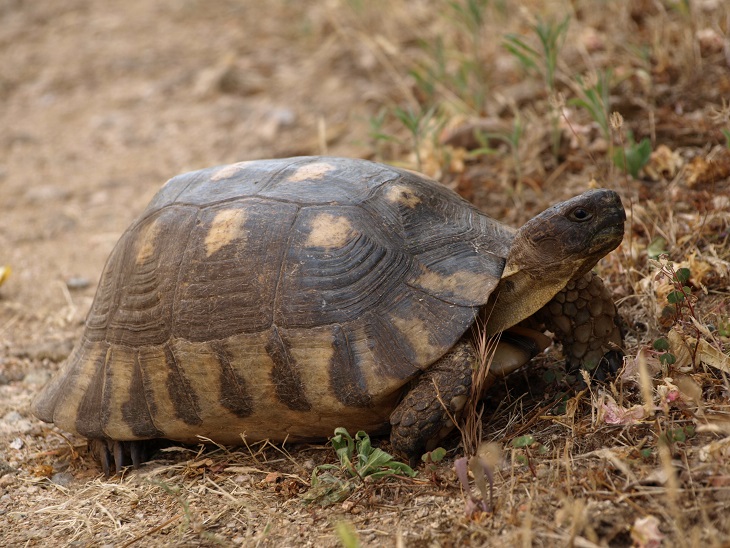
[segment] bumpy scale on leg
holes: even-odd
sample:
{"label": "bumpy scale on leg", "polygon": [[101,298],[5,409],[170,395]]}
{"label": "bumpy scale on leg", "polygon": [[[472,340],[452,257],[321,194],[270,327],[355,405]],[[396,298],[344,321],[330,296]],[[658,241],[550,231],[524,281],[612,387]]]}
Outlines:
{"label": "bumpy scale on leg", "polygon": [[453,420],[457,420],[468,398],[472,382],[472,373],[477,361],[476,353],[470,341],[464,338],[449,352],[418,378],[391,415],[391,443],[395,449],[410,456],[412,460],[419,457],[424,450],[430,450],[455,427]]}
{"label": "bumpy scale on leg", "polygon": [[620,318],[610,293],[598,276],[590,273],[568,283],[565,289],[556,295],[537,315],[538,319],[545,323],[546,327],[555,334],[562,344],[569,371],[583,368],[592,373],[595,379],[602,380],[616,372],[622,364],[623,357]]}

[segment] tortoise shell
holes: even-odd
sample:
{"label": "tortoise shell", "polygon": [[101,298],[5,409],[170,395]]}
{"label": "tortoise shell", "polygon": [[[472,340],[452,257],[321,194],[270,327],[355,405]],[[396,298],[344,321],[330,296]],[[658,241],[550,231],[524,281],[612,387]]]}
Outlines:
{"label": "tortoise shell", "polygon": [[108,259],[82,336],[65,365],[33,403],[38,417],[86,437],[125,440],[162,438],[195,443],[201,436],[223,444],[241,443],[241,439],[302,440],[326,437],[338,426],[382,432],[405,384],[447,352],[470,326],[500,279],[515,231],[484,215],[455,193],[415,173],[367,161],[337,158],[306,157],[290,159],[246,162],[192,172],[170,179],[118,242]]}

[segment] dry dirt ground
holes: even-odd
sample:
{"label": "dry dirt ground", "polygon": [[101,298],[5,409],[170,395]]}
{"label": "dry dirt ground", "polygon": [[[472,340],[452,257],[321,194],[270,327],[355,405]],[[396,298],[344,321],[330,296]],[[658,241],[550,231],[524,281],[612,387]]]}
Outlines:
{"label": "dry dirt ground", "polygon": [[[726,100],[730,98],[729,10],[722,2],[596,1],[495,3],[470,55],[483,61],[481,68],[457,62],[489,80],[487,108],[469,110],[479,86],[458,98],[458,80],[429,65],[421,40],[434,44],[442,33],[447,51],[470,52],[465,12],[454,8],[480,2],[398,1],[179,0],[104,2],[89,0],[0,0],[0,266],[13,269],[0,288],[0,545],[139,546],[297,546],[374,545],[419,546],[494,545],[730,546],[730,416],[727,362],[730,205],[730,166],[722,130],[730,130]],[[168,177],[185,171],[248,159],[322,153],[384,159],[424,169],[505,221],[518,224],[548,204],[585,189],[593,175],[620,192],[630,210],[626,242],[599,266],[627,321],[627,368],[622,383],[567,394],[564,407],[554,410],[564,387],[541,373],[559,371],[557,350],[541,359],[533,374],[519,373],[497,390],[486,411],[485,437],[503,444],[503,456],[495,465],[495,505],[491,512],[466,513],[463,494],[452,467],[458,448],[431,471],[421,467],[416,478],[357,484],[347,500],[332,505],[304,504],[314,466],[336,460],[330,446],[256,447],[245,450],[177,448],[137,471],[107,480],[85,452],[83,442],[37,420],[28,412],[31,398],[68,354],[80,331],[106,257],[119,236]],[[529,36],[538,5],[546,21],[573,15],[556,81],[568,98],[581,96],[578,72],[612,68],[620,81],[611,91],[612,110],[621,110],[626,124],[609,138],[627,140],[626,128],[661,150],[634,180],[606,161],[607,142],[586,110],[571,102],[556,120],[546,115],[551,99],[541,88],[540,64],[527,70],[500,45],[507,30]],[[696,313],[661,314],[670,288],[647,258],[659,246],[690,267]],[[699,320],[691,334],[710,346],[703,366],[664,367],[651,343],[673,330],[686,339],[691,315]],[[447,98],[437,116],[431,111],[412,135],[397,122],[393,107],[429,106],[432,94]],[[488,140],[495,154],[467,157],[475,124],[503,137]],[[551,123],[562,136],[563,151],[550,155]],[[525,449],[509,444],[527,433],[535,438]],[[647,364],[651,379],[641,384],[636,367]],[[433,68],[425,80],[409,70]]]}

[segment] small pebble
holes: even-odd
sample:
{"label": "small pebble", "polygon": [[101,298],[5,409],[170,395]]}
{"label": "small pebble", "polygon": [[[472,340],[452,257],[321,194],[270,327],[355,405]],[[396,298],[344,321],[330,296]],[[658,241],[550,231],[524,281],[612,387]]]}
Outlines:
{"label": "small pebble", "polygon": [[66,472],[60,472],[55,474],[51,477],[50,481],[55,484],[64,487],[70,485],[74,478],[70,473]]}
{"label": "small pebble", "polygon": [[91,284],[90,279],[83,277],[71,277],[66,280],[66,286],[71,290],[82,290],[88,288]]}

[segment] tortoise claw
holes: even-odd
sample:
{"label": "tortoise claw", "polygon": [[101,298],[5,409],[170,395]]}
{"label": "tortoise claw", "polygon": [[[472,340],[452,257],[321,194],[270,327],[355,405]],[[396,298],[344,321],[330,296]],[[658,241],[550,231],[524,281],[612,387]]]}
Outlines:
{"label": "tortoise claw", "polygon": [[134,469],[138,469],[141,463],[146,460],[146,455],[145,446],[143,442],[137,441],[130,441],[129,444],[129,448],[130,456],[132,463]]}
{"label": "tortoise claw", "polygon": [[112,443],[114,459],[115,467],[115,471],[117,474],[121,472],[125,464],[124,446],[122,442],[119,441],[109,442]]}
{"label": "tortoise claw", "polygon": [[145,440],[123,441],[103,439],[90,439],[88,443],[89,452],[94,455],[100,463],[105,476],[108,478],[115,474],[121,473],[124,468],[130,465],[135,469],[139,469],[140,465],[146,461],[154,450],[165,445],[159,440]]}
{"label": "tortoise claw", "polygon": [[102,467],[104,474],[107,478],[111,476],[111,466],[112,462],[111,455],[105,443],[102,440],[101,444],[103,444],[99,449],[99,457],[101,461]]}
{"label": "tortoise claw", "polygon": [[604,354],[593,376],[594,380],[603,381],[615,377],[619,370],[623,364],[624,353],[619,350],[611,350]]}

